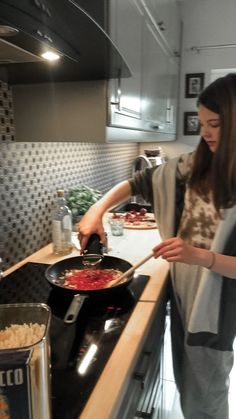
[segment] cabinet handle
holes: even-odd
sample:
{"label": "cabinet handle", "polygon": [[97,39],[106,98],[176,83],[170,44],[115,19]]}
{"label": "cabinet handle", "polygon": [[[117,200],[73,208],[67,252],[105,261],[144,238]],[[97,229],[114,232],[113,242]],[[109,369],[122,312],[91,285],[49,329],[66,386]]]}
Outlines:
{"label": "cabinet handle", "polygon": [[144,351],[142,355],[142,357],[140,371],[138,371],[134,372],[133,376],[135,380],[140,381],[141,387],[141,389],[144,389],[148,371],[148,366],[150,357],[152,353],[153,352],[148,351]]}
{"label": "cabinet handle", "polygon": [[171,106],[167,107],[166,110],[166,123],[172,124],[173,122],[174,116],[173,118],[174,112],[174,108],[172,104]]}
{"label": "cabinet handle", "polygon": [[151,128],[154,130],[159,130],[160,126],[156,124],[151,124]]}
{"label": "cabinet handle", "polygon": [[154,367],[154,373],[145,393],[143,399],[142,396],[138,406],[138,408],[135,413],[135,417],[148,419],[155,418],[159,417],[159,413],[162,405],[162,397],[163,385],[162,380],[160,376],[161,370],[161,360],[158,366]]}
{"label": "cabinet handle", "polygon": [[165,25],[163,21],[159,21],[158,24],[158,26],[161,31],[165,31],[166,27],[165,29]]}
{"label": "cabinet handle", "polygon": [[136,411],[135,416],[136,417],[144,418],[146,419],[150,419],[152,418],[155,411],[155,410],[153,407],[150,413],[148,413],[140,411]]}
{"label": "cabinet handle", "polygon": [[114,101],[110,101],[111,105],[115,105],[117,106],[119,111],[121,110],[121,107],[120,102],[122,93],[121,88],[121,79],[119,75],[118,80],[116,95],[116,100]]}
{"label": "cabinet handle", "polygon": [[0,258],[0,280],[4,277],[3,268],[3,261],[1,257]]}

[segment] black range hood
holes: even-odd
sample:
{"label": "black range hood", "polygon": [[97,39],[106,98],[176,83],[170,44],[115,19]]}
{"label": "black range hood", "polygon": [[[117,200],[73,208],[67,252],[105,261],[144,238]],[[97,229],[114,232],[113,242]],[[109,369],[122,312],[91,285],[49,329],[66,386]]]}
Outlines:
{"label": "black range hood", "polygon": [[[0,74],[0,78],[11,84],[16,84],[89,80],[130,77],[131,73],[129,67],[116,47],[104,29],[107,9],[106,1],[88,0],[87,4],[91,8],[83,9],[77,2],[70,0],[0,0]],[[58,52],[61,57],[59,61],[52,63],[47,62],[39,56],[47,48]],[[1,31],[6,26],[17,31],[9,36]],[[102,15],[98,17],[99,25],[95,19],[97,12],[99,7]]]}

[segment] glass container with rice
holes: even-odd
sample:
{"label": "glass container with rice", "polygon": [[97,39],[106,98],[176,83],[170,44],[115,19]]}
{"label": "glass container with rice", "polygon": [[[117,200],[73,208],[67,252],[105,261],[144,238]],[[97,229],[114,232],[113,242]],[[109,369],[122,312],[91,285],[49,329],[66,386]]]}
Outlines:
{"label": "glass container with rice", "polygon": [[28,419],[51,419],[51,408],[50,373],[49,369],[50,361],[49,328],[51,316],[50,308],[44,304],[33,304],[8,304],[0,305],[0,372],[0,417],[7,419],[17,419],[21,418]]}

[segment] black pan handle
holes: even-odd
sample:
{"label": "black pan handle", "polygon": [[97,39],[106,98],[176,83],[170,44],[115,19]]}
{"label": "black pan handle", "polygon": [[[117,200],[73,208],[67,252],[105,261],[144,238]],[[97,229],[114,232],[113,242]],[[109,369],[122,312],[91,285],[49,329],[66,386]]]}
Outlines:
{"label": "black pan handle", "polygon": [[87,245],[85,249],[85,254],[97,254],[102,255],[103,253],[103,244],[101,243],[99,235],[95,234],[92,234],[89,238]]}

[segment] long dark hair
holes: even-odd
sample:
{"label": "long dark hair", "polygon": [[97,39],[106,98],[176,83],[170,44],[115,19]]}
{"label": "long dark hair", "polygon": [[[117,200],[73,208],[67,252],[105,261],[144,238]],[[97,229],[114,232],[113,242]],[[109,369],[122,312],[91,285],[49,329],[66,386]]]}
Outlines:
{"label": "long dark hair", "polygon": [[189,183],[190,187],[199,193],[206,195],[212,189],[214,205],[218,211],[223,208],[228,208],[236,203],[236,74],[233,73],[217,79],[203,90],[200,94],[197,100],[197,106],[202,105],[215,113],[219,114],[220,122],[220,137],[218,146],[216,151],[213,154],[202,137],[197,148],[192,172]]}

